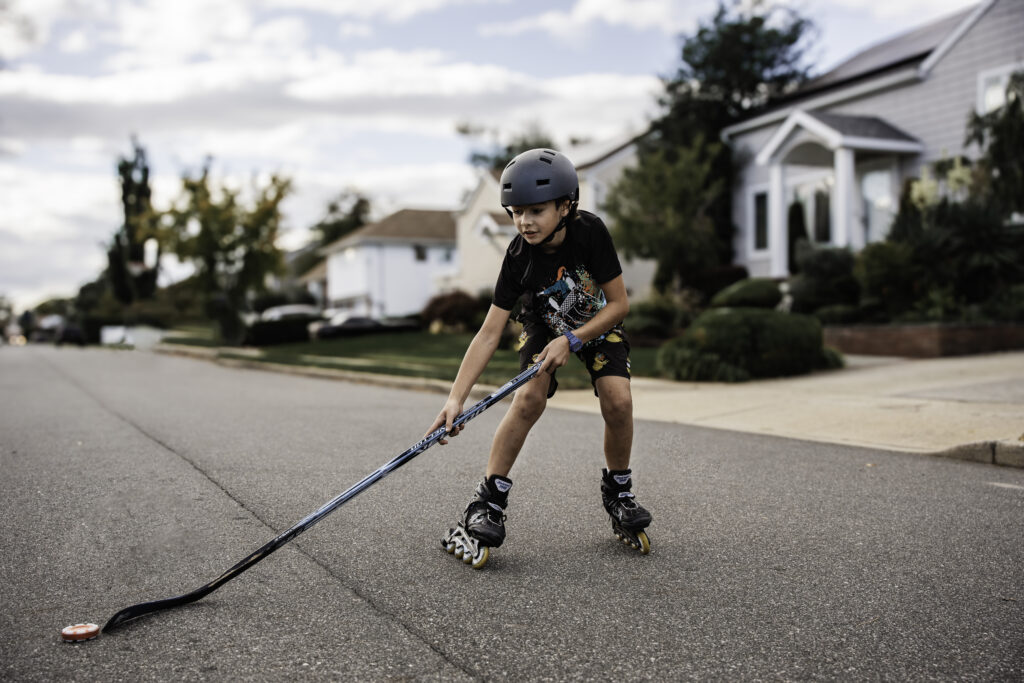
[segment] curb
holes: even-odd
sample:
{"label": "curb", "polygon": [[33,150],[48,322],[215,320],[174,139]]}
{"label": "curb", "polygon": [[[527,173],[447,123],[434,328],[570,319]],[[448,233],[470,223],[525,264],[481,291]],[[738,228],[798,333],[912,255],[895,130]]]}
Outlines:
{"label": "curb", "polygon": [[[181,356],[210,361],[225,367],[251,369],[324,379],[346,381],[361,384],[445,394],[450,390],[451,382],[440,380],[308,366],[282,364],[250,359],[220,356],[219,348],[161,344],[150,349],[156,353]],[[1019,440],[984,441],[959,445],[941,451],[925,452],[920,455],[1024,469],[1024,436]],[[499,388],[495,386],[478,384],[471,390],[469,398],[479,400],[486,397]]]}
{"label": "curb", "polygon": [[941,451],[925,454],[940,457],[1009,467],[1024,468],[1024,441],[1005,441],[988,441],[965,444]]}
{"label": "curb", "polygon": [[[226,367],[260,370],[307,377],[345,381],[362,384],[409,390],[446,394],[450,391],[451,381],[348,370],[276,363],[259,360],[220,356],[219,349],[206,347],[183,347],[162,344],[151,349],[158,353],[207,360]],[[478,384],[470,391],[470,398],[477,400],[487,397],[500,387],[490,385]]]}

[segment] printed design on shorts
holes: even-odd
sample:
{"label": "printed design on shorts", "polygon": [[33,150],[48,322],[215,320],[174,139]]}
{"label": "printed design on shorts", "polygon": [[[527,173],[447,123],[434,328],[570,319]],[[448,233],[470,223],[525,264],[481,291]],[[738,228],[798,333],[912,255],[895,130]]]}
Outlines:
{"label": "printed design on shorts", "polygon": [[630,359],[627,357],[625,365],[626,365],[626,369],[628,374],[631,375],[631,366]]}
{"label": "printed design on shorts", "polygon": [[620,343],[623,341],[621,336],[614,331],[612,331],[605,336],[605,338],[608,342],[615,343]]}
{"label": "printed design on shorts", "polygon": [[[581,265],[571,272],[564,266],[559,268],[556,281],[537,295],[543,306],[541,315],[551,330],[558,335],[577,329],[594,317],[606,304],[605,297],[590,273]],[[591,346],[604,339],[603,335],[587,343],[583,346]]]}
{"label": "printed design on shorts", "polygon": [[596,372],[600,372],[607,364],[609,360],[607,356],[602,352],[598,352],[594,357],[594,361],[592,365],[592,369]]}
{"label": "printed design on shorts", "polygon": [[538,353],[537,353],[532,356],[532,363],[537,363],[540,354]]}
{"label": "printed design on shorts", "polygon": [[529,339],[529,335],[528,335],[526,330],[524,329],[521,333],[515,346],[514,350],[517,352],[521,350],[526,344]]}

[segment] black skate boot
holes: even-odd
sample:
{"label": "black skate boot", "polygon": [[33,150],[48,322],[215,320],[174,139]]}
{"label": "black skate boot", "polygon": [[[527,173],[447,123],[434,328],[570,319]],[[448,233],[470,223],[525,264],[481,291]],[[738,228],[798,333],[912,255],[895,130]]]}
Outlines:
{"label": "black skate boot", "polygon": [[604,468],[601,485],[603,504],[612,521],[612,528],[617,538],[644,554],[649,553],[650,547],[648,538],[644,530],[649,526],[652,520],[651,514],[635,501],[635,497],[631,490],[631,469],[609,471]]}
{"label": "black skate boot", "polygon": [[478,569],[483,567],[489,556],[489,549],[499,547],[505,539],[504,510],[507,505],[508,493],[512,485],[511,480],[497,475],[491,475],[478,486],[475,499],[469,503],[458,525],[450,529],[442,539],[442,546],[451,554]]}

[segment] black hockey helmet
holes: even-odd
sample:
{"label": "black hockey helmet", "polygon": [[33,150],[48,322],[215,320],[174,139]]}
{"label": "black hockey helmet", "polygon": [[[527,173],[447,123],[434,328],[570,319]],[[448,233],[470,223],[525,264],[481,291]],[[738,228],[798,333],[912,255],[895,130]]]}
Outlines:
{"label": "black hockey helmet", "polygon": [[541,203],[566,197],[575,204],[579,198],[579,182],[575,167],[565,155],[553,150],[544,148],[535,148],[519,154],[508,163],[501,175],[501,204],[508,211],[509,206],[523,206]]}

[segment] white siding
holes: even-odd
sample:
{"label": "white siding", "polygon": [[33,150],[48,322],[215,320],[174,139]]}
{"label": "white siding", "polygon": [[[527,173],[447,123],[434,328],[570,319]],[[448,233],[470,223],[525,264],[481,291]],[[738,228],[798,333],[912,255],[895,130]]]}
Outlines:
{"label": "white siding", "polygon": [[[977,148],[965,149],[963,145],[969,114],[976,108],[979,75],[984,72],[1024,62],[1024,0],[1001,0],[992,6],[934,67],[924,80],[874,93],[823,109],[838,114],[879,117],[919,140],[925,148],[921,155],[891,157],[887,160],[898,172],[897,186],[902,186],[904,178],[919,176],[921,165],[961,154],[976,158]],[[733,192],[733,219],[739,230],[734,242],[736,262],[747,266],[752,275],[767,275],[769,265],[765,257],[750,252],[752,219],[750,213],[752,188],[768,185],[769,167],[757,165],[754,158],[780,126],[780,122],[737,135],[731,142],[737,161],[737,177]],[[787,171],[787,178],[801,172],[791,166]],[[858,166],[858,172],[865,170],[866,166]]]}

